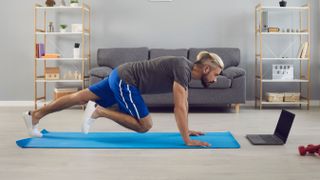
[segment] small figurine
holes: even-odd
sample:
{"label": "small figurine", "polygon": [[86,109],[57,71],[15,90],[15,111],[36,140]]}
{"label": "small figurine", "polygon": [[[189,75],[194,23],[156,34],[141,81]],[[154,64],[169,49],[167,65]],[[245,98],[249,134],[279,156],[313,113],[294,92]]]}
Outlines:
{"label": "small figurine", "polygon": [[53,22],[49,22],[49,27],[48,32],[54,32],[54,29]]}
{"label": "small figurine", "polygon": [[46,3],[46,4],[48,7],[52,7],[56,4],[54,0],[47,0]]}

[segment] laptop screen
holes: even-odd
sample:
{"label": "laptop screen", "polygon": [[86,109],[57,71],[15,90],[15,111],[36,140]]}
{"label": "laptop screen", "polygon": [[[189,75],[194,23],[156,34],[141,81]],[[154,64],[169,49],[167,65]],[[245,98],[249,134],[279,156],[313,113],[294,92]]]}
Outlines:
{"label": "laptop screen", "polygon": [[275,130],[274,135],[278,136],[279,138],[283,140],[284,144],[285,143],[289,134],[293,121],[295,117],[295,114],[292,113],[285,110],[282,110],[281,114],[279,119]]}

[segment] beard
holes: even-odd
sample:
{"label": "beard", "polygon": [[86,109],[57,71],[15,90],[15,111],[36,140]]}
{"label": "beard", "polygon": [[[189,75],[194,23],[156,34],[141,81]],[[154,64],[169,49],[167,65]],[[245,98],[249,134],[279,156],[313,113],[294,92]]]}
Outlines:
{"label": "beard", "polygon": [[210,83],[206,81],[206,77],[204,76],[202,76],[201,81],[202,84],[204,88],[209,88],[209,87],[211,83]]}

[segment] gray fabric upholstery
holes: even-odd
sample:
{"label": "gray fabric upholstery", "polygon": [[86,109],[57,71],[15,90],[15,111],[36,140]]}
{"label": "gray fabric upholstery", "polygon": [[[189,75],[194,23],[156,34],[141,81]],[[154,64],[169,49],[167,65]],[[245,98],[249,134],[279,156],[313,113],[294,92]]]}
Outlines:
{"label": "gray fabric upholstery", "polygon": [[[231,86],[231,80],[224,76],[218,76],[217,78],[217,82],[214,83],[209,86],[208,89],[221,89],[230,88]],[[200,80],[191,80],[191,82],[189,84],[189,88],[196,88],[201,89],[203,88],[202,84]]]}
{"label": "gray fabric upholstery", "polygon": [[227,68],[222,71],[222,75],[228,77],[226,78],[232,79],[242,76],[246,75],[245,74],[245,70],[241,69],[243,68],[235,67],[229,67]]}
{"label": "gray fabric upholstery", "polygon": [[143,98],[145,102],[148,106],[168,106],[173,104],[173,97],[172,93],[167,93],[163,94],[150,94],[142,95]]}
{"label": "gray fabric upholstery", "polygon": [[149,59],[148,58],[148,48],[144,47],[140,47],[142,48],[118,48],[102,49],[98,49],[97,60],[98,65],[101,66],[107,66],[113,69],[122,64],[128,62],[140,61]]}
{"label": "gray fabric upholstery", "polygon": [[186,49],[150,49],[150,59],[152,59],[163,56],[182,56],[186,58],[188,58],[188,50]]}
{"label": "gray fabric upholstery", "polygon": [[97,67],[90,70],[90,74],[91,76],[95,76],[101,78],[103,78],[107,76],[111,73],[112,69],[110,67],[102,66],[101,67]]}
{"label": "gray fabric upholstery", "polygon": [[204,50],[206,51],[215,53],[221,57],[224,63],[226,69],[227,68],[231,66],[238,66],[240,62],[240,50],[237,48],[191,48],[190,50],[189,48],[189,53],[188,58],[192,61],[196,61],[196,58],[199,52]]}
{"label": "gray fabric upholstery", "polygon": [[89,82],[91,86],[92,85],[95,84],[104,79],[105,78],[101,78],[94,76],[90,76]]}
{"label": "gray fabric upholstery", "polygon": [[224,105],[238,103],[245,103],[246,93],[245,80],[245,76],[240,76],[242,77],[235,78],[232,82],[232,84],[231,88],[223,89],[192,89],[194,88],[189,89],[189,98],[188,103],[189,101],[190,106],[203,105]]}
{"label": "gray fabric upholstery", "polygon": [[[112,69],[125,62],[140,61],[149,59],[149,54],[150,52],[150,58],[153,58],[161,56],[184,56],[188,55],[188,59],[195,61],[197,55],[201,50],[205,50],[216,53],[221,57],[225,64],[225,68],[215,84],[211,85],[209,89],[204,89],[200,81],[192,80],[189,85],[189,98],[188,100],[190,107],[195,106],[217,106],[221,105],[245,103],[246,95],[246,81],[245,70],[237,66],[239,65],[240,59],[240,50],[236,48],[193,48],[188,50],[184,49],[152,49],[149,51],[148,48],[112,48],[110,49],[99,49],[97,59],[99,67],[93,68],[90,72],[90,85],[94,84],[104,79],[104,77],[108,76]],[[155,94],[143,95],[145,103],[149,106],[173,106],[173,98],[172,93],[166,93],[164,94]]]}

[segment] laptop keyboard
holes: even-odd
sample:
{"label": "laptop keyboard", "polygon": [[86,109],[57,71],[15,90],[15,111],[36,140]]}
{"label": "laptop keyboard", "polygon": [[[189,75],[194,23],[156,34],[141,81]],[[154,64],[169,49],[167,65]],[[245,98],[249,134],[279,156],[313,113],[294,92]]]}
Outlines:
{"label": "laptop keyboard", "polygon": [[276,143],[282,143],[280,139],[279,141],[279,139],[269,135],[259,135],[265,142]]}

